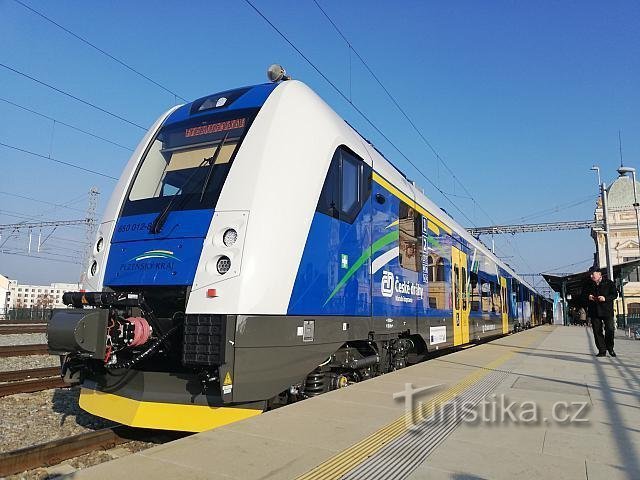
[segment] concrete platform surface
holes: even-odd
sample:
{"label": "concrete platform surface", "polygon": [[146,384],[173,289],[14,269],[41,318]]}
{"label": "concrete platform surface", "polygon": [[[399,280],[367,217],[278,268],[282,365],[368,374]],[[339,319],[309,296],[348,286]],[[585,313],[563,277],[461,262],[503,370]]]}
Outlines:
{"label": "concrete platform surface", "polygon": [[[617,358],[596,358],[591,331],[582,327],[542,326],[447,355],[239,422],[121,458],[73,474],[73,478],[110,479],[116,478],[273,479],[322,479],[326,478],[363,479],[541,479],[640,479],[640,341],[616,339]],[[432,386],[419,394],[416,389]]]}

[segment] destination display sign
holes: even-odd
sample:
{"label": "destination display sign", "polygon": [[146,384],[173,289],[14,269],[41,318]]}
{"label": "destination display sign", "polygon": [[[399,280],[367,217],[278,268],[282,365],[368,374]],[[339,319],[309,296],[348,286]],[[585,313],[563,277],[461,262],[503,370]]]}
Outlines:
{"label": "destination display sign", "polygon": [[246,118],[238,118],[240,119],[235,119],[211,124],[188,128],[185,131],[185,138],[212,134],[220,132],[233,130],[245,127]]}

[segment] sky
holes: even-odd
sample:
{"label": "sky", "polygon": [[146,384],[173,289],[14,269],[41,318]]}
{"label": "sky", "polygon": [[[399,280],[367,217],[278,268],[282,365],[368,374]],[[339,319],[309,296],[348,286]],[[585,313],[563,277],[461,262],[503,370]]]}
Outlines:
{"label": "sky", "polygon": [[[305,82],[422,188],[428,196],[465,226],[592,219],[598,188],[592,164],[600,165],[604,182],[613,182],[620,162],[618,136],[621,131],[624,164],[636,167],[640,158],[640,3],[633,1],[486,1],[407,1],[389,2],[317,0],[348,41],[341,37],[313,1],[250,0],[342,92],[342,96],[245,1],[90,2],[84,1],[0,0],[0,191],[0,224],[85,219],[90,188],[99,189],[97,212],[103,211],[116,181],[50,160],[68,162],[117,178],[146,129],[169,107],[219,91],[265,82],[267,65],[280,62],[292,77]],[[25,283],[75,282],[79,277],[87,238],[84,226],[33,229],[30,254],[28,230],[0,232],[0,273]],[[581,271],[592,264],[594,245],[588,230],[495,236],[496,253],[520,273]],[[23,6],[27,5],[149,78],[139,75]],[[359,54],[416,126],[416,131],[358,58]],[[392,143],[379,134],[343,97],[347,97]],[[43,82],[99,108],[94,108],[37,82]],[[440,161],[421,137],[433,147]],[[103,139],[75,130],[70,125]]]}

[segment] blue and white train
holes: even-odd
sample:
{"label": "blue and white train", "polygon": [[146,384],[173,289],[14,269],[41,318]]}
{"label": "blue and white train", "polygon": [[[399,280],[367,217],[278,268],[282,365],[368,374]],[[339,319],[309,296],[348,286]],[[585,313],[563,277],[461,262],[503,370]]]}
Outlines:
{"label": "blue and white train", "polygon": [[49,324],[49,349],[63,356],[63,376],[81,384],[80,406],[88,412],[131,426],[199,432],[255,415],[275,405],[313,396],[426,359],[433,350],[453,347],[540,323],[549,306],[530,286],[430,200],[306,85],[293,79],[221,92],[169,110],[148,131],[123,171],[98,229],[85,292],[67,292],[64,300],[71,308],[56,310]]}

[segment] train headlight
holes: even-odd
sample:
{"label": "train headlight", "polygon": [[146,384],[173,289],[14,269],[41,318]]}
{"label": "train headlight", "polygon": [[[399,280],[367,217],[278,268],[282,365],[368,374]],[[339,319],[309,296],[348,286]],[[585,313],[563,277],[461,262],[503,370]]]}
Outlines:
{"label": "train headlight", "polygon": [[98,269],[98,265],[97,261],[94,260],[91,265],[90,268],[90,274],[92,277],[96,275]]}
{"label": "train headlight", "polygon": [[217,270],[219,274],[223,275],[229,271],[231,267],[231,260],[226,256],[222,256],[218,258],[216,266]]}
{"label": "train headlight", "polygon": [[226,247],[230,247],[235,244],[238,236],[236,229],[230,228],[224,232],[223,237],[223,242]]}
{"label": "train headlight", "polygon": [[97,242],[96,245],[96,252],[100,252],[102,249],[104,245],[104,241],[103,237],[100,237]]}

